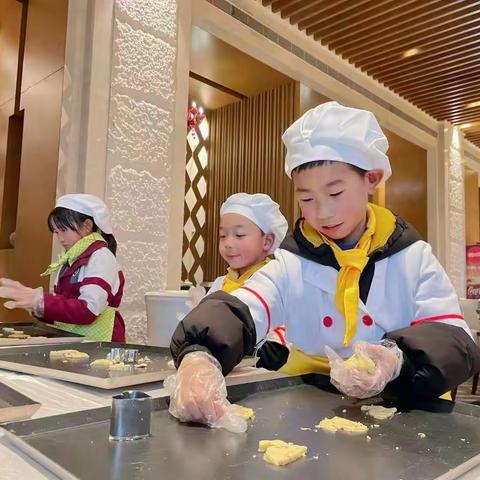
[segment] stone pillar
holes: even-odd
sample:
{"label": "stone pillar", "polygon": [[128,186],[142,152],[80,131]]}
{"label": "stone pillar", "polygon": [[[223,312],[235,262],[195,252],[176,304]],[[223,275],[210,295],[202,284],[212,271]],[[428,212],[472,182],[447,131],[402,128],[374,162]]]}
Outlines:
{"label": "stone pillar", "polygon": [[465,272],[466,268],[465,247],[465,220],[463,159],[463,136],[458,128],[452,126],[447,123],[443,123],[443,144],[445,183],[446,207],[446,270],[456,290],[459,297],[465,297]]}
{"label": "stone pillar", "polygon": [[[190,26],[189,2],[181,0],[115,0],[113,12],[113,36],[110,97],[105,175],[105,197],[112,211],[114,231],[119,244],[118,256],[126,276],[126,287],[121,309],[127,324],[128,341],[141,342],[146,341],[146,321],[144,293],[166,288],[169,264],[175,263],[173,269],[178,271],[178,285],[180,280],[185,160],[186,120],[188,89],[188,56],[179,56],[178,44],[189,45]],[[175,212],[173,207],[181,203],[181,212]]]}

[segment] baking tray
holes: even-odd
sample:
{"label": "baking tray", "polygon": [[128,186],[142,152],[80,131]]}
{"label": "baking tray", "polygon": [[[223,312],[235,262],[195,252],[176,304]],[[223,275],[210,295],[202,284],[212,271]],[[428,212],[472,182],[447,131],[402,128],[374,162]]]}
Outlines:
{"label": "baking tray", "polygon": [[[102,478],[156,480],[194,479],[199,480],[225,479],[234,480],[254,479],[271,480],[285,479],[358,480],[451,480],[477,468],[480,462],[480,407],[458,404],[451,413],[434,413],[415,410],[404,412],[386,421],[375,421],[361,412],[359,403],[302,383],[299,376],[227,387],[230,400],[255,409],[256,417],[250,424],[246,434],[238,434],[191,424],[182,424],[168,414],[166,399],[155,399],[152,417],[152,438],[129,442],[109,442],[109,407],[11,424],[5,426],[24,445],[79,479]],[[277,438],[308,446],[308,456],[286,467],[276,467],[265,463],[257,449],[259,440]],[[370,442],[364,435],[333,434],[314,429],[322,418],[338,415],[370,425],[379,424],[379,428],[369,429]],[[417,433],[426,433],[426,438],[420,438]]]}
{"label": "baking tray", "polygon": [[[175,369],[167,365],[171,358],[169,348],[151,346],[105,342],[86,342],[82,343],[72,343],[67,346],[50,345],[4,348],[0,349],[0,368],[13,371],[51,378],[104,389],[114,389],[164,380],[169,375],[175,373]],[[148,364],[146,368],[132,368],[126,371],[110,371],[103,369],[90,367],[90,362],[97,359],[106,358],[112,347],[139,349],[139,357],[148,356],[152,362]],[[64,349],[73,349],[90,354],[89,362],[77,363],[55,361],[50,361],[49,352]],[[246,358],[239,366],[253,365],[254,359]]]}
{"label": "baking tray", "polygon": [[21,330],[26,334],[31,335],[31,338],[25,339],[17,339],[0,337],[0,347],[7,346],[36,345],[58,343],[69,343],[82,341],[83,337],[77,334],[64,331],[40,322],[26,322],[24,323],[0,323],[0,333],[2,328],[13,328],[17,330]]}
{"label": "baking tray", "polygon": [[41,404],[20,393],[14,389],[0,382],[0,423],[11,422],[23,420],[30,418],[39,408]]}

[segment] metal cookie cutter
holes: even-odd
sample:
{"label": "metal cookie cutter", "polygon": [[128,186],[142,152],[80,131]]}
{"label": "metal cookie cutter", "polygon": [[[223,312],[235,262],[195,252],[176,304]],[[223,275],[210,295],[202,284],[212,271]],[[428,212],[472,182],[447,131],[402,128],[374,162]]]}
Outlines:
{"label": "metal cookie cutter", "polygon": [[110,424],[110,439],[117,441],[125,441],[142,439],[150,436],[150,428],[152,404],[152,398],[147,394],[141,391],[132,390],[134,391],[126,391],[118,395],[112,396],[112,406]]}
{"label": "metal cookie cutter", "polygon": [[114,347],[116,348],[111,348],[111,352],[108,356],[108,359],[115,363],[135,364],[137,362],[139,351],[138,349],[129,349]]}

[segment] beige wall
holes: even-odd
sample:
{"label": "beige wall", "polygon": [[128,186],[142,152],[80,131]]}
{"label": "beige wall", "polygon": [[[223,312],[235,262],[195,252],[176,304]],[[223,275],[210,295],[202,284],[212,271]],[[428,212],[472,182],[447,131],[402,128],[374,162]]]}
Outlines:
{"label": "beige wall", "polygon": [[478,173],[466,168],[464,172],[465,204],[465,217],[466,239],[466,244],[468,245],[480,242],[480,218],[478,178]]}
{"label": "beige wall", "polygon": [[[64,56],[67,13],[67,2],[63,0],[38,0],[29,4],[22,89],[21,106],[25,113],[22,149],[15,248],[0,250],[0,275],[14,278],[28,285],[48,287],[48,279],[40,279],[39,275],[50,262],[52,236],[46,225],[47,215],[54,205],[58,156]],[[0,73],[0,177],[3,186],[8,119],[13,114],[21,4],[7,0],[0,0],[1,23],[0,36],[0,52],[3,69]],[[26,314],[19,311],[8,312],[0,307],[0,321],[26,319]]]}

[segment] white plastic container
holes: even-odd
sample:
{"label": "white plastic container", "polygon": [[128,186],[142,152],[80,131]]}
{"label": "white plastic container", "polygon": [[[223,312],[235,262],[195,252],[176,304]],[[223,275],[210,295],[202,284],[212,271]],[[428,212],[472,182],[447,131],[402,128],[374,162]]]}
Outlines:
{"label": "white plastic container", "polygon": [[163,347],[169,347],[172,335],[177,325],[190,310],[186,302],[190,299],[188,291],[161,291],[159,292],[147,292],[145,295],[147,318],[147,326],[148,344]]}

